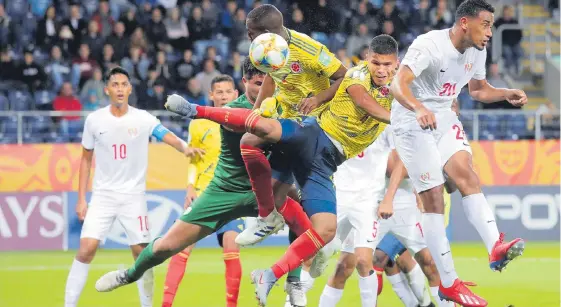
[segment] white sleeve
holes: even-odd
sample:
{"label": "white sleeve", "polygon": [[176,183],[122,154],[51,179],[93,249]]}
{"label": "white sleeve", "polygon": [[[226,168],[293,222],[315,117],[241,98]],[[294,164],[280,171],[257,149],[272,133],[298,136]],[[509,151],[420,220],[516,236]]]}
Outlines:
{"label": "white sleeve", "polygon": [[472,78],[476,80],[482,80],[486,79],[486,68],[487,50],[485,49],[482,51],[478,51],[477,59],[476,63],[475,72]]}
{"label": "white sleeve", "polygon": [[147,116],[146,117],[147,122],[149,127],[149,134],[152,135],[154,131],[155,128],[160,124],[160,120],[158,118],[146,111],[145,111]]}
{"label": "white sleeve", "polygon": [[433,42],[426,38],[421,39],[416,39],[409,48],[401,63],[401,64],[409,67],[412,71],[417,78],[425,69],[427,69],[430,65],[434,65],[438,61],[438,57],[434,56],[436,52]]}
{"label": "white sleeve", "polygon": [[94,150],[95,140],[94,132],[91,126],[92,122],[91,115],[88,115],[86,118],[82,135],[82,145],[85,149],[90,150]]}

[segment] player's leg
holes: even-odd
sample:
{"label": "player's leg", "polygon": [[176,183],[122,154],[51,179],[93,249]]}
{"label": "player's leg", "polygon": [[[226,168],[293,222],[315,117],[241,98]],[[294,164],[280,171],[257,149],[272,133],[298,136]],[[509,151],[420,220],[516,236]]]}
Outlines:
{"label": "player's leg", "polygon": [[[136,282],[139,293],[139,297],[140,301],[142,307],[152,307],[153,302],[154,282],[154,270],[149,270],[144,273],[144,275]],[[138,244],[136,245],[132,245],[130,246],[134,260],[138,259],[138,257],[142,251],[148,244]]]}
{"label": "player's leg", "polygon": [[187,262],[192,251],[195,246],[195,244],[189,246],[177,254],[171,257],[170,262],[169,260],[164,286],[164,291],[162,303],[162,307],[171,307],[175,298],[178,288],[184,276]]}
{"label": "player's leg", "polygon": [[417,298],[414,294],[409,284],[405,275],[394,262],[384,268],[387,278],[391,285],[394,292],[402,302],[405,307],[416,307],[420,305]]}
{"label": "player's leg", "polygon": [[239,232],[243,229],[244,225],[243,219],[236,219],[225,225],[216,232],[219,244],[223,250],[223,256],[225,267],[226,295],[226,307],[233,307],[237,306],[242,272],[242,268],[240,260],[240,249],[235,240]]}
{"label": "player's leg", "polygon": [[111,197],[94,193],[90,201],[85,219],[82,228],[79,248],[68,275],[65,291],[65,307],[75,307],[77,304],[84,286],[87,280],[90,264],[96,253],[100,241],[104,240],[114,221],[117,214],[117,206]]}
{"label": "player's leg", "polygon": [[320,297],[319,307],[334,307],[341,299],[346,282],[356,268],[357,259],[350,248],[351,253],[344,251],[348,248],[343,248],[337,263],[334,274],[330,276],[326,285]]}

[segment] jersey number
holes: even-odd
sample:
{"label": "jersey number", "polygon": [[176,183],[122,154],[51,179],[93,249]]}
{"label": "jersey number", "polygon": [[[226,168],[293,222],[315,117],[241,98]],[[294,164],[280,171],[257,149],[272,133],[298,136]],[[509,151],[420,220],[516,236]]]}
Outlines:
{"label": "jersey number", "polygon": [[424,236],[421,224],[418,222],[417,224],[416,222],[416,227],[418,228],[420,232],[422,237],[424,237]]}
{"label": "jersey number", "polygon": [[148,228],[148,223],[147,216],[139,216],[136,218],[138,218],[140,225],[140,230],[142,231],[146,230],[146,231],[150,230]]}
{"label": "jersey number", "polygon": [[456,93],[456,83],[452,84],[450,83],[446,83],[443,85],[443,89],[440,93],[439,91],[439,96],[454,96]]}
{"label": "jersey number", "polygon": [[465,135],[465,131],[458,125],[456,124],[454,125],[453,125],[452,129],[456,131],[456,140],[462,140],[463,144],[467,146],[469,145],[467,142]]}
{"label": "jersey number", "polygon": [[364,156],[364,151],[362,151],[362,152],[358,154],[359,159],[360,158],[363,158]]}
{"label": "jersey number", "polygon": [[122,144],[118,145],[114,144],[112,146],[114,153],[114,159],[116,160],[120,159],[122,160],[126,158],[127,153],[126,144]]}
{"label": "jersey number", "polygon": [[373,226],[373,230],[372,234],[374,238],[376,238],[377,232],[378,231],[377,226],[378,222],[376,221],[375,220]]}

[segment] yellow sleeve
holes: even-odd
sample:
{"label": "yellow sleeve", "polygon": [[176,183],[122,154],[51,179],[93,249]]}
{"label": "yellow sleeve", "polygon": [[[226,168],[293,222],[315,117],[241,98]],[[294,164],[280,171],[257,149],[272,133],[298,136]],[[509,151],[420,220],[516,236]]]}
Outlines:
{"label": "yellow sleeve", "polygon": [[[200,139],[201,139],[200,134],[200,125],[199,125],[197,120],[192,120],[189,126],[188,135],[188,140],[187,142],[189,147],[200,148],[201,148]],[[191,158],[190,163],[193,164],[197,164],[200,160],[200,156],[195,156],[197,157]]]}
{"label": "yellow sleeve", "polygon": [[322,45],[320,49],[319,47],[319,52],[312,57],[309,62],[310,68],[314,71],[321,72],[324,76],[330,77],[340,68],[342,64],[339,59],[336,58],[334,54],[330,52],[326,46]]}
{"label": "yellow sleeve", "polygon": [[347,72],[340,86],[341,89],[345,91],[352,85],[360,85],[364,87],[368,91],[370,82],[371,83],[369,75],[364,67],[365,66],[357,66],[347,71]]}

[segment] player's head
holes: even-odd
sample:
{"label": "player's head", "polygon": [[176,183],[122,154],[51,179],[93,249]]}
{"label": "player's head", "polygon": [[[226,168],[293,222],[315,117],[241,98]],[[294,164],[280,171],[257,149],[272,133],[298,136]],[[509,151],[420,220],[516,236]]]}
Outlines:
{"label": "player's head", "polygon": [[247,56],[243,62],[243,76],[242,81],[244,85],[245,89],[245,93],[249,101],[253,104],[256,100],[265,76],[265,73],[259,70],[253,65]]}
{"label": "player's head", "polygon": [[483,50],[486,46],[492,36],[492,28],[494,21],[494,7],[484,0],[466,0],[457,7],[455,18],[455,26],[462,31],[464,37],[465,45],[469,47],[473,47],[479,50]]}
{"label": "player's head", "polygon": [[269,32],[281,35],[283,28],[283,16],[281,12],[274,6],[269,4],[264,4],[255,8],[248,13],[246,20],[246,26],[248,33],[249,38],[251,41],[261,34]]}
{"label": "player's head", "polygon": [[105,92],[109,97],[112,105],[120,105],[128,103],[128,98],[132,91],[132,87],[130,83],[130,79],[129,74],[124,68],[120,67],[115,67],[108,72],[106,76],[106,81]]}
{"label": "player's head", "polygon": [[211,89],[209,93],[209,97],[215,107],[222,107],[228,103],[234,100],[238,97],[238,92],[235,86],[235,82],[233,78],[228,75],[220,75],[212,79],[211,84]]}
{"label": "player's head", "polygon": [[390,81],[394,74],[398,65],[398,43],[394,38],[386,34],[382,34],[373,38],[370,44],[367,58],[368,68],[375,84],[379,86],[385,85]]}

